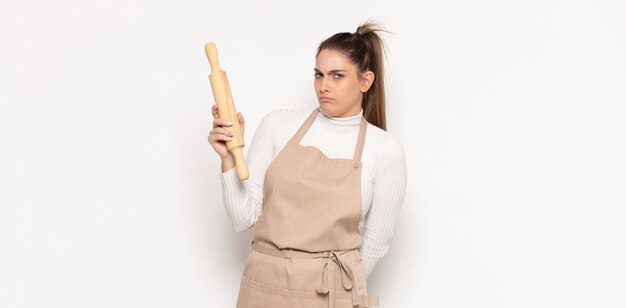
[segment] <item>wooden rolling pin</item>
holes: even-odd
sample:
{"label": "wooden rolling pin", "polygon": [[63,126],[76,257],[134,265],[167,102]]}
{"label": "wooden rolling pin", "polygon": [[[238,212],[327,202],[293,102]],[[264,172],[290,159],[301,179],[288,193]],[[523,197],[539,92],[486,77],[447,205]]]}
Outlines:
{"label": "wooden rolling pin", "polygon": [[217,50],[214,43],[210,42],[205,44],[205,52],[210,63],[211,68],[211,72],[209,76],[211,86],[215,101],[218,105],[218,114],[220,118],[230,121],[233,125],[225,128],[233,133],[233,137],[230,141],[226,141],[227,149],[233,154],[235,161],[235,166],[238,177],[241,181],[246,180],[249,176],[248,168],[244,159],[243,152],[244,142],[239,121],[232,96],[226,73],[225,71],[221,70],[218,60]]}

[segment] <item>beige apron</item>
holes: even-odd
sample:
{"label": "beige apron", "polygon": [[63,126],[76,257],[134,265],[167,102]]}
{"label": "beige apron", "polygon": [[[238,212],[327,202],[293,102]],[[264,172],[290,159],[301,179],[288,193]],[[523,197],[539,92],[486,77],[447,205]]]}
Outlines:
{"label": "beige apron", "polygon": [[237,308],[266,307],[288,308],[351,307],[365,307],[378,306],[378,296],[367,296],[365,276],[360,254],[361,236],[358,229],[361,213],[361,159],[367,124],[363,117],[361,123],[353,159],[330,159],[314,146],[303,146],[298,144],[317,116],[320,108],[316,108],[269,166],[264,179],[264,200],[263,211],[254,227],[253,242],[246,261],[237,303]]}

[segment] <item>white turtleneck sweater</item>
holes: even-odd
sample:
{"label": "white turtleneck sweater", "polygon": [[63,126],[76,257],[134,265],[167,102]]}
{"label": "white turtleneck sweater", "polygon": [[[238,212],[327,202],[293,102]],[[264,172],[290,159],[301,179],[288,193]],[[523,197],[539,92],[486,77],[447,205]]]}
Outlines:
{"label": "white turtleneck sweater", "polygon": [[[403,147],[400,142],[389,133],[367,122],[367,128],[362,156],[361,190],[362,194],[362,215],[359,227],[362,237],[361,251],[365,273],[367,278],[377,262],[387,253],[394,230],[395,222],[404,199],[406,188],[406,165]],[[269,165],[312,112],[312,109],[277,109],[270,112],[263,118],[254,135],[249,147],[246,159],[249,171],[249,178],[242,182],[238,179],[234,168],[222,173],[220,169],[221,176],[223,203],[236,231],[240,232],[251,228],[259,218],[263,207],[263,188],[265,173]],[[300,142],[304,146],[314,146],[330,158],[343,158],[352,159],[355,150],[363,109],[358,115],[340,118],[327,116],[321,109],[317,117]]]}

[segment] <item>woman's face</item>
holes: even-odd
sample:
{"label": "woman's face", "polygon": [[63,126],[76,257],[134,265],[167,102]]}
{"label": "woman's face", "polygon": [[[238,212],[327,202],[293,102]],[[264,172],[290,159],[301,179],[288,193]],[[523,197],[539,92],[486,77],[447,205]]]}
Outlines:
{"label": "woman's face", "polygon": [[359,76],[357,66],[354,64],[340,52],[334,50],[324,49],[318,55],[316,59],[314,86],[320,107],[325,114],[335,117],[347,117],[356,115],[360,112],[363,95],[369,88],[374,78],[373,72],[369,71],[365,72],[362,76]]}

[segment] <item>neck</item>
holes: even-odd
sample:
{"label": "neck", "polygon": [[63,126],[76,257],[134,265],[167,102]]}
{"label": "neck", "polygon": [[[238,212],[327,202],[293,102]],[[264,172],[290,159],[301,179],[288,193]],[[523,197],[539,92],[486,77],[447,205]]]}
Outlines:
{"label": "neck", "polygon": [[318,117],[320,120],[333,125],[343,126],[347,126],[360,125],[363,115],[363,109],[361,108],[357,114],[350,116],[346,116],[342,117],[338,116],[337,117],[328,115],[320,108],[318,108],[320,112],[319,111]]}

